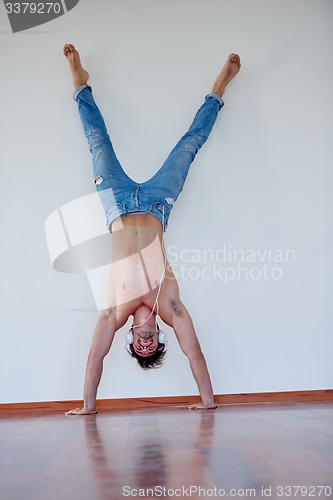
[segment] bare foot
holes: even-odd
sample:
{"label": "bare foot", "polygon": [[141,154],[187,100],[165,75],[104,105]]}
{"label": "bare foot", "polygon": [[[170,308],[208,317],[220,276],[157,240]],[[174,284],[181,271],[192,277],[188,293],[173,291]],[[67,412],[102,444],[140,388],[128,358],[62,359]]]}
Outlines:
{"label": "bare foot", "polygon": [[72,74],[75,88],[77,88],[82,85],[87,83],[89,78],[89,73],[82,67],[79,53],[72,44],[65,44],[63,50],[64,54],[68,60]]}
{"label": "bare foot", "polygon": [[233,53],[229,55],[229,56],[215,83],[213,87],[212,92],[216,93],[221,96],[224,94],[225,88],[230,82],[237,74],[241,68],[241,64],[239,55]]}

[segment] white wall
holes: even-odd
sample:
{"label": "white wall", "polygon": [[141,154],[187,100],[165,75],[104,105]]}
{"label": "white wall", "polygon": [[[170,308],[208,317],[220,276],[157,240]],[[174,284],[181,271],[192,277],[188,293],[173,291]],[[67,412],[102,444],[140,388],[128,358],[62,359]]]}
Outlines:
{"label": "white wall", "polygon": [[[171,215],[165,243],[173,253],[196,250],[201,259],[205,249],[214,251],[217,260],[225,247],[244,251],[293,250],[296,259],[285,262],[261,261],[240,263],[245,269],[239,279],[188,279],[188,273],[212,272],[213,267],[237,267],[237,262],[181,262],[186,267],[184,279],[180,279],[181,296],[192,315],[210,370],[215,392],[224,393],[319,389],[332,388],[332,162],[332,86],[333,82],[332,27],[333,3],[329,0],[249,0],[179,0],[167,1],[102,0],[95,2],[81,0],[76,8],[56,20],[29,31],[12,34],[4,9],[0,6],[1,106],[1,360],[1,402],[43,401],[81,398],[87,353],[98,314],[86,274],[57,273],[51,266],[44,229],[48,215],[65,204],[94,192],[90,155],[72,96],[72,82],[62,50],[64,42],[73,42],[81,51],[83,64],[89,69],[95,98],[103,112],[118,155],[127,172],[137,181],[149,179],[187,128],[230,51],[238,51],[242,57],[242,71],[225,94],[225,104],[208,141],[196,159],[183,192]],[[105,362],[98,398],[193,394],[198,393],[187,363],[170,330],[169,351],[164,369],[146,373],[138,369],[123,349],[123,328]],[[255,268],[265,265],[280,268],[281,279],[245,279],[245,272],[257,277]],[[179,271],[180,260],[173,267]]]}

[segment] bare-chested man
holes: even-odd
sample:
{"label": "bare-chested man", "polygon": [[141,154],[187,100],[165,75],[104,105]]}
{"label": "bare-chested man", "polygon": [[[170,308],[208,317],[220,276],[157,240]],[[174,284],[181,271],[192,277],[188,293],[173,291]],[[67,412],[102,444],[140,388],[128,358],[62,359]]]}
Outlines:
{"label": "bare-chested man", "polygon": [[89,74],[83,69],[78,52],[72,44],[66,44],[63,49],[72,73],[75,89],[73,97],[77,101],[80,117],[93,159],[94,182],[106,215],[107,226],[112,234],[112,263],[110,270],[105,308],[97,321],[87,362],[84,390],[84,407],[71,410],[66,414],[85,415],[95,413],[97,389],[101,378],[104,358],[110,349],[116,332],[133,316],[133,324],[126,341],[126,348],[144,369],[160,366],[166,351],[165,335],[160,332],[156,321],[157,313],[164,322],[173,329],[183,352],[187,357],[201,396],[201,403],[189,407],[195,409],[215,409],[212,386],[205,359],[200,347],[190,315],[180,299],[178,284],[167,260],[163,242],[163,234],[166,230],[170,213],[176,200],[182,189],[190,167],[198,151],[206,141],[224,103],[222,99],[226,86],[240,70],[240,57],[236,54],[230,54],[212,89],[199,109],[188,131],[179,141],[157,173],[149,180],[143,183],[137,183],[128,177],[122,168],[116,156],[101,114],[93,98],[92,89],[88,84]]}

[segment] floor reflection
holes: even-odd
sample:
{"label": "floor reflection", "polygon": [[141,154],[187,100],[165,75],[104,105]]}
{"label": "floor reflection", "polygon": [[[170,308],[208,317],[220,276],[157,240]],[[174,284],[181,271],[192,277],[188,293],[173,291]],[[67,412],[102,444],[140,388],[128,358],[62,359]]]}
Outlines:
{"label": "floor reflection", "polygon": [[96,492],[103,500],[123,497],[124,487],[128,493],[131,489],[136,496],[140,496],[139,491],[153,491],[165,489],[189,491],[195,487],[205,489],[222,488],[228,491],[233,488],[254,488],[258,492],[261,485],[250,465],[229,442],[223,434],[223,427],[220,420],[216,425],[216,411],[180,413],[162,410],[152,413],[139,411],[130,413],[120,418],[114,415],[91,415],[84,419],[85,432],[87,448],[96,487]]}
{"label": "floor reflection", "polygon": [[[87,450],[95,480],[101,498],[108,499],[121,494],[124,486],[137,490],[159,487],[163,488],[178,487],[203,477],[197,467],[204,465],[199,450],[204,447],[209,447],[214,434],[214,412],[208,413],[204,412],[187,415],[191,420],[191,425],[187,426],[186,419],[180,419],[178,414],[174,423],[175,413],[167,412],[150,414],[137,412],[132,414],[127,424],[122,421],[121,428],[112,428],[112,415],[108,415],[108,420],[102,415],[89,415],[84,420],[84,424]],[[175,456],[181,457],[181,471]]]}

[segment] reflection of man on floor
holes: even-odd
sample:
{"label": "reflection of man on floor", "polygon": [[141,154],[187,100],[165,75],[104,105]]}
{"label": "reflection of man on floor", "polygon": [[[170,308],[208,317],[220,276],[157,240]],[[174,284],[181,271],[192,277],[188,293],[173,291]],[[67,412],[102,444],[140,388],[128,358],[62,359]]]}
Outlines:
{"label": "reflection of man on floor", "polygon": [[64,53],[69,62],[75,86],[74,98],[77,102],[81,120],[93,159],[94,182],[105,211],[108,227],[112,235],[113,261],[110,271],[106,306],[97,322],[87,363],[84,391],[84,408],[71,410],[68,414],[82,414],[96,413],[96,394],[102,373],[104,356],[109,352],[116,331],[122,327],[132,314],[133,325],[126,338],[127,349],[144,369],[160,366],[166,351],[165,336],[156,323],[157,313],[167,325],[173,328],[182,350],[187,357],[201,396],[201,403],[191,406],[196,409],[215,409],[212,387],[205,359],[200,347],[190,315],[180,299],[178,285],[166,256],[163,243],[163,233],[167,227],[169,216],[175,202],[183,188],[190,166],[199,150],[207,139],[223,104],[222,96],[226,86],[240,70],[240,57],[234,53],[229,56],[212,89],[197,112],[189,129],[173,149],[160,169],[151,179],[143,183],[138,183],[129,178],[122,168],[116,156],[102,116],[93,98],[92,89],[88,84],[89,74],[82,68],[78,51],[70,44],[65,44]]}
{"label": "reflection of man on floor", "polygon": [[[137,412],[123,416],[108,415],[100,429],[101,421],[94,415],[88,416],[84,421],[85,440],[92,471],[94,475],[94,482],[102,499],[118,498],[122,496],[140,496],[149,489],[179,489],[181,480],[182,489],[189,490],[194,484],[199,484],[201,488],[213,488],[219,485],[211,472],[211,468],[214,472],[214,452],[219,452],[222,447],[215,445],[217,441],[215,416],[215,412],[201,412],[200,419],[189,422],[185,421],[184,414],[177,411],[177,416],[169,410],[153,409],[154,420],[150,420],[148,414],[151,410]],[[177,433],[170,429],[170,434],[167,430],[171,420],[176,423]],[[146,425],[141,425],[144,419]],[[230,468],[235,465],[231,463]]]}

